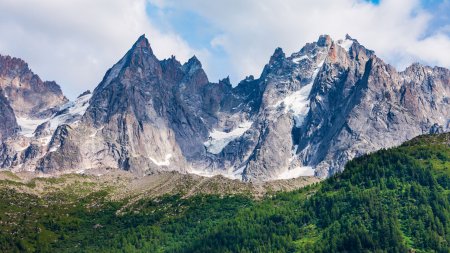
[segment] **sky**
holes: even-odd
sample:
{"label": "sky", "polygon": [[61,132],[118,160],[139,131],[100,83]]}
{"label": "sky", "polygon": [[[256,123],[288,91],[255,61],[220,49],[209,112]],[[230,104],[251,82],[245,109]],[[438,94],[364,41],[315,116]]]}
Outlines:
{"label": "sky", "polygon": [[386,62],[401,70],[414,62],[435,66],[450,68],[450,0],[251,0],[95,0],[0,0],[0,54],[22,58],[29,63],[30,68],[44,80],[54,80],[59,83],[67,96],[72,99],[85,90],[94,88],[102,79],[106,71],[123,56],[141,34],[146,34],[156,56],[161,60],[174,55],[183,63],[195,54],[199,58],[210,80],[215,82],[228,76],[234,84],[249,75],[259,76],[276,47],[281,47],[287,55],[299,51],[305,43],[316,41],[321,34],[330,34],[335,41],[348,34],[370,49]]}

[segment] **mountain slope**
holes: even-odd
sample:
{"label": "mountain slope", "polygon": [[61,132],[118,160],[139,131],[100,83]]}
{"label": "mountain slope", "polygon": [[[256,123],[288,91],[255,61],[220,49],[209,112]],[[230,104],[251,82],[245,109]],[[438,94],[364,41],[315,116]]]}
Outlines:
{"label": "mountain slope", "polygon": [[[111,252],[323,252],[448,252],[450,240],[450,206],[449,202],[450,172],[450,134],[420,136],[398,147],[363,156],[348,163],[344,171],[320,183],[292,192],[269,193],[264,199],[257,201],[246,195],[199,195],[183,198],[176,194],[159,197],[144,197],[136,201],[126,198],[111,200],[110,196],[123,187],[118,177],[111,186],[97,185],[93,179],[78,176],[65,187],[57,186],[71,178],[33,180],[25,186],[15,182],[14,175],[7,176],[10,181],[1,181],[1,195],[0,203],[1,215],[0,246],[3,251],[21,250],[46,252],[50,251],[71,252],[86,251]],[[48,192],[40,197],[25,192],[27,187],[37,188],[46,181]]]}

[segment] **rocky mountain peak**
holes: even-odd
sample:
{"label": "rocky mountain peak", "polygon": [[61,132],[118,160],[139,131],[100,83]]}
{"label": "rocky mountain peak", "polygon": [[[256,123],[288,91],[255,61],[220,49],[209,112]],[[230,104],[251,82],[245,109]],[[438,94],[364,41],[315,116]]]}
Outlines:
{"label": "rocky mountain peak", "polygon": [[14,110],[17,117],[40,118],[49,116],[57,110],[57,108],[68,101],[62,92],[60,86],[53,81],[42,81],[40,77],[32,72],[27,63],[21,59],[8,56],[4,56],[0,55],[0,88]]}
{"label": "rocky mountain peak", "polygon": [[91,91],[89,90],[87,90],[83,92],[76,98],[79,98],[84,96],[92,94],[91,93]]}
{"label": "rocky mountain peak", "polygon": [[125,57],[126,58],[126,62],[124,67],[133,68],[141,68],[142,70],[154,72],[158,75],[160,74],[160,65],[159,61],[153,53],[152,49],[148,40],[145,35],[141,35],[130,50]]}
{"label": "rocky mountain peak", "polygon": [[209,81],[200,61],[199,60],[196,56],[192,56],[185,64],[184,63],[181,69],[184,76],[182,83],[189,83],[191,88],[190,91],[193,92],[197,93],[198,92],[198,88],[209,83]]}
{"label": "rocky mountain peak", "polygon": [[[29,129],[27,134],[42,142],[45,147],[31,146],[33,157],[20,155],[24,147],[10,140],[0,151],[0,165],[37,168],[48,173],[78,169],[103,168],[119,168],[141,174],[172,170],[210,175],[219,174],[250,181],[281,179],[310,175],[325,177],[341,171],[347,161],[363,154],[395,145],[422,133],[448,131],[450,127],[449,102],[449,70],[442,68],[431,68],[415,64],[400,73],[348,35],[344,39],[335,41],[328,35],[321,35],[316,42],[308,43],[298,51],[287,57],[281,48],[276,49],[259,77],[248,76],[234,88],[227,77],[214,84],[209,81],[196,55],[183,64],[173,57],[159,61],[153,52],[147,39],[143,34],[123,58],[112,67],[92,94],[85,93],[73,102],[61,107],[51,120],[43,123],[33,132]],[[0,117],[14,119],[15,108],[8,109],[8,93],[0,101],[1,112]],[[7,129],[14,129],[14,120],[10,120],[10,125],[0,125],[0,135],[12,138]],[[58,88],[56,83],[45,82],[48,91]],[[18,73],[20,68],[13,68],[0,73]],[[15,85],[14,78],[9,78],[6,87]],[[53,141],[47,144],[50,129]],[[14,157],[29,157],[19,161]]]}
{"label": "rocky mountain peak", "polygon": [[219,79],[219,84],[222,84],[231,88],[232,86],[229,76],[227,76],[227,77],[220,80]]}
{"label": "rocky mountain peak", "polygon": [[320,47],[329,47],[331,46],[333,41],[331,37],[328,35],[320,35],[318,41],[317,40],[317,45]]}
{"label": "rocky mountain peak", "polygon": [[146,34],[144,34],[140,36],[134,44],[132,48],[133,49],[149,50],[147,51],[152,54],[153,54],[153,52],[152,50],[149,42],[145,35]]}
{"label": "rocky mountain peak", "polygon": [[189,75],[191,75],[195,73],[196,71],[201,70],[202,70],[202,65],[201,63],[195,55],[189,59],[183,66],[183,71]]}
{"label": "rocky mountain peak", "polygon": [[0,54],[0,74],[4,76],[16,76],[23,72],[25,72],[29,70],[28,65],[26,62],[19,58],[9,56],[9,55],[4,56]]}
{"label": "rocky mountain peak", "polygon": [[427,75],[432,74],[433,70],[431,67],[425,66],[417,62],[415,62],[406,68],[404,72],[405,73],[408,75],[413,75],[418,78],[423,78]]}
{"label": "rocky mountain peak", "polygon": [[274,65],[272,64],[278,63],[285,59],[285,53],[284,53],[282,48],[278,47],[279,48],[276,48],[273,54],[270,59],[269,64],[270,65]]}

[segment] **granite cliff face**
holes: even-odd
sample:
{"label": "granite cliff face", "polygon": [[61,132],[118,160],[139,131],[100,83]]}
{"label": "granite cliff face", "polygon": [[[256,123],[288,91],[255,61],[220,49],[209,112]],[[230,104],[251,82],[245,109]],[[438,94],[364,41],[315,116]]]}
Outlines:
{"label": "granite cliff face", "polygon": [[4,95],[2,90],[0,90],[0,140],[4,140],[11,136],[13,136],[19,129],[19,127],[16,120],[14,112],[9,103],[7,99]]}
{"label": "granite cliff face", "polygon": [[[47,83],[48,91],[58,98],[54,104],[46,103],[44,98],[34,97],[23,92],[7,92],[7,97],[19,96],[25,99],[9,99],[13,114],[37,116],[40,121],[27,122],[11,120],[10,127],[0,126],[0,135],[5,136],[0,154],[0,166],[16,170],[35,170],[47,173],[62,173],[102,168],[118,168],[131,171],[139,175],[169,170],[206,175],[220,174],[248,181],[292,178],[303,175],[329,176],[341,170],[347,161],[357,156],[383,148],[394,146],[423,133],[448,131],[450,126],[449,100],[450,88],[450,70],[438,67],[432,68],[415,64],[400,73],[348,35],[344,40],[334,41],[328,36],[320,36],[317,42],[309,43],[289,57],[278,47],[258,78],[249,76],[234,87],[227,78],[215,83],[209,82],[200,62],[195,56],[183,64],[173,58],[158,60],[154,55],[147,39],[142,35],[124,57],[109,70],[95,90],[81,95],[76,101],[66,102],[58,90]],[[3,79],[2,89],[11,90],[14,78]],[[9,132],[2,129],[13,129],[16,123],[23,129],[26,124],[29,131]],[[29,87],[39,87],[44,83],[22,78]],[[28,109],[16,110],[14,105],[26,99]],[[12,118],[7,109],[2,117]]]}

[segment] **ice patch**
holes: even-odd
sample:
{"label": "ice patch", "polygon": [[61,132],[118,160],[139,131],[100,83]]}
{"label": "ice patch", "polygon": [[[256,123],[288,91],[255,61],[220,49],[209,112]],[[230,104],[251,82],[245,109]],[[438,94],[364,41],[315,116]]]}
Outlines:
{"label": "ice patch", "polygon": [[189,174],[193,174],[198,175],[204,177],[212,177],[218,175],[220,175],[221,174],[217,172],[213,172],[204,170],[198,170],[191,168],[188,172]]}
{"label": "ice patch", "polygon": [[285,180],[286,179],[290,179],[299,177],[304,176],[314,176],[314,170],[312,167],[308,166],[303,166],[305,167],[297,167],[293,169],[285,171],[279,175],[278,175],[277,179],[281,179]]}
{"label": "ice patch", "polygon": [[243,166],[238,169],[234,171],[232,170],[233,168],[227,171],[223,170],[210,171],[204,170],[198,170],[191,168],[187,171],[191,174],[193,174],[205,177],[212,177],[220,175],[227,178],[234,180],[236,179],[241,180],[242,180],[242,174],[246,166]]}
{"label": "ice patch", "polygon": [[317,75],[324,62],[323,60],[317,67],[314,71],[312,77],[311,82],[304,86],[299,90],[287,96],[283,100],[276,102],[275,107],[283,105],[285,109],[285,113],[292,113],[295,123],[295,127],[300,127],[304,119],[309,111],[309,100],[308,98]]}
{"label": "ice patch", "polygon": [[164,161],[159,161],[151,157],[149,157],[152,162],[158,166],[169,166],[170,164],[170,159],[172,158],[172,154],[167,154]]}
{"label": "ice patch", "polygon": [[18,124],[21,128],[21,130],[19,134],[24,136],[27,137],[32,137],[34,136],[34,132],[38,126],[47,121],[49,119],[30,119],[26,118],[16,117],[17,122]]}
{"label": "ice patch", "polygon": [[294,119],[296,127],[300,127],[303,120],[309,110],[308,103],[309,105],[308,97],[312,87],[312,84],[308,84],[297,91],[286,97],[275,106],[277,106],[282,103],[285,107],[285,113],[289,112],[293,114]]}
{"label": "ice patch", "polygon": [[292,59],[293,62],[297,64],[298,64],[304,59],[310,58],[306,55],[304,55],[302,56],[296,57]]}
{"label": "ice patch", "polygon": [[83,116],[89,106],[89,101],[92,96],[92,94],[87,94],[83,96],[78,98],[74,101],[69,102],[64,105],[60,108],[60,111],[64,110],[68,110],[66,112],[52,117],[49,121],[51,130],[54,131],[59,125],[67,123],[72,120],[76,118],[76,120],[82,117]]}
{"label": "ice patch", "polygon": [[87,109],[89,105],[89,100],[92,96],[90,93],[79,98],[75,101],[68,102],[60,107],[58,111],[67,110],[67,111],[61,114],[56,114],[49,118],[43,119],[33,119],[17,117],[16,119],[18,124],[21,128],[20,135],[27,137],[33,137],[35,131],[38,126],[46,122],[49,122],[49,130],[54,131],[59,125],[67,123],[71,123],[77,120],[83,116]]}
{"label": "ice patch", "polygon": [[254,122],[246,121],[242,123],[238,126],[238,127],[229,132],[226,132],[214,129],[210,134],[208,141],[205,142],[204,145],[207,149],[208,152],[214,154],[219,154],[229,143],[235,139],[239,138],[241,136],[250,128],[253,123]]}
{"label": "ice patch", "polygon": [[53,147],[48,151],[51,152],[56,152],[57,151],[59,147]]}
{"label": "ice patch", "polygon": [[339,40],[338,42],[338,46],[339,45],[345,50],[348,52],[353,43],[353,40],[347,39],[343,40]]}

